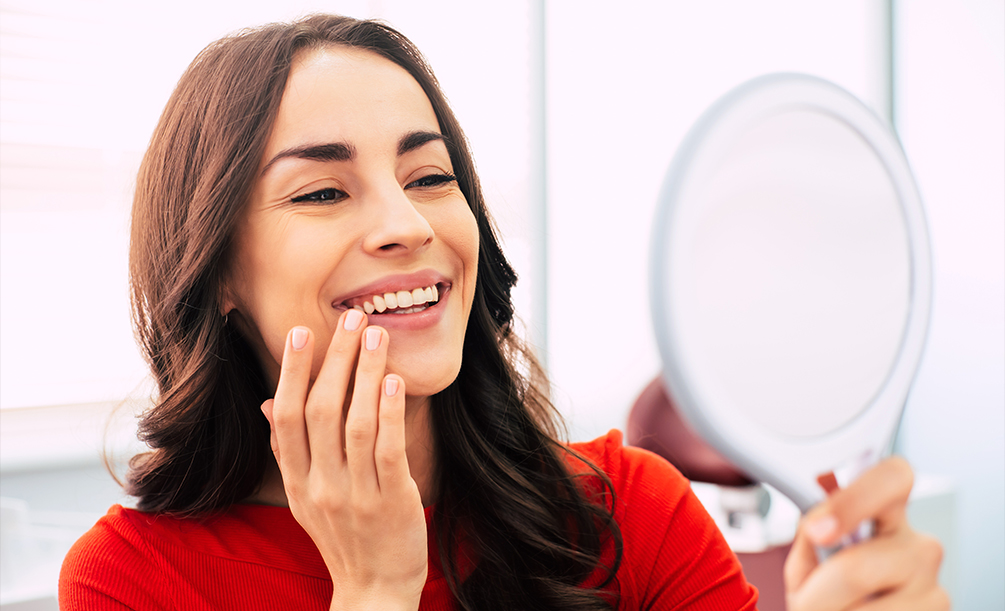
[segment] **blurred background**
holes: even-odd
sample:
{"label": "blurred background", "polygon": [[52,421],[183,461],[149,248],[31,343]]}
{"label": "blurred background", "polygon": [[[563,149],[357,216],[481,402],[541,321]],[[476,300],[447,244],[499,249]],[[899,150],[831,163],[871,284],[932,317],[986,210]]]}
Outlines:
{"label": "blurred background", "polygon": [[[485,4],[451,0],[270,1],[141,3],[124,0],[1,0],[0,19],[0,495],[4,496],[3,610],[52,594],[60,553],[114,502],[127,502],[100,462],[103,447],[121,462],[136,450],[133,417],[151,393],[129,326],[126,262],[131,191],[140,157],[173,86],[191,59],[209,42],[241,28],[322,11],[384,19],[413,40],[430,60],[471,142],[489,202],[521,280],[516,295],[518,313],[551,374],[555,401],[567,417],[572,440],[592,438],[624,424],[636,396],[661,367],[649,323],[646,271],[650,223],[663,174],[688,127],[714,99],[744,80],[769,72],[796,70],[829,79],[851,91],[895,127],[915,173],[928,214],[934,254],[934,302],[929,340],[897,444],[918,472],[951,481],[954,505],[953,592],[956,610],[1005,609],[1005,52],[1005,3],[1000,0],[913,0],[641,2],[518,0]],[[605,316],[617,316],[617,330],[605,329]]]}

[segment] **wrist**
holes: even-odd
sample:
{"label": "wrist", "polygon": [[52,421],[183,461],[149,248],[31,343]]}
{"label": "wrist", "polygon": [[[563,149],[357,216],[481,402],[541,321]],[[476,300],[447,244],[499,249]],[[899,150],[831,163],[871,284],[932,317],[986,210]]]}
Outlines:
{"label": "wrist", "polygon": [[348,592],[337,592],[333,593],[330,611],[417,611],[421,594],[421,589],[412,596],[404,596],[399,593],[393,593],[386,591]]}

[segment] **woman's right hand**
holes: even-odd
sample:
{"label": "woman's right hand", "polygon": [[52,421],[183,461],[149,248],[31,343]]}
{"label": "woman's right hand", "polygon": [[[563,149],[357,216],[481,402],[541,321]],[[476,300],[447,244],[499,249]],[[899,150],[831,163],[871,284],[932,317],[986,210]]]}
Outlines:
{"label": "woman's right hand", "polygon": [[400,376],[385,373],[389,335],[383,327],[368,327],[365,315],[355,309],[342,314],[318,376],[311,386],[314,335],[305,327],[296,327],[288,333],[275,399],[266,401],[261,408],[271,424],[271,445],[280,469],[287,498],[293,515],[315,542],[330,572],[334,586],[332,609],[359,609],[378,610],[417,609],[427,573],[427,537],[420,493],[410,474],[405,451],[405,387]]}

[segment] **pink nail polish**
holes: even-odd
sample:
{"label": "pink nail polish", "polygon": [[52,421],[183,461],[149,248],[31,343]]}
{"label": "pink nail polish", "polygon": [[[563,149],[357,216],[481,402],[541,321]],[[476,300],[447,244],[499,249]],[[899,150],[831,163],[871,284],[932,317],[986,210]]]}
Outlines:
{"label": "pink nail polish", "polygon": [[301,350],[306,346],[309,335],[307,329],[298,327],[293,329],[291,341],[294,350]]}
{"label": "pink nail polish", "polygon": [[399,384],[397,378],[386,378],[385,381],[385,394],[388,396],[393,396],[397,393]]}
{"label": "pink nail polish", "polygon": [[344,322],[344,328],[348,331],[354,331],[358,329],[363,320],[365,315],[361,312],[355,309],[352,309],[347,312]]}
{"label": "pink nail polish", "polygon": [[379,329],[373,328],[368,328],[365,332],[365,345],[366,349],[371,351],[375,350],[380,346],[381,338],[381,333]]}

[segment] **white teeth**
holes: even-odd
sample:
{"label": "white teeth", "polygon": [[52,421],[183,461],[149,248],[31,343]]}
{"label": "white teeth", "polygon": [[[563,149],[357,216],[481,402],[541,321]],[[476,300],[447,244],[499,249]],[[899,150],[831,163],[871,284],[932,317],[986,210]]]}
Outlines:
{"label": "white teeth", "polygon": [[352,307],[367,314],[380,313],[390,313],[401,314],[418,312],[427,308],[426,303],[434,303],[439,301],[439,292],[435,284],[430,286],[417,288],[410,291],[406,290],[385,293],[381,295],[373,295],[369,301],[365,301],[360,305]]}
{"label": "white teeth", "polygon": [[417,307],[411,307],[403,309],[396,310],[390,314],[407,314],[424,311],[427,308],[424,306]]}

